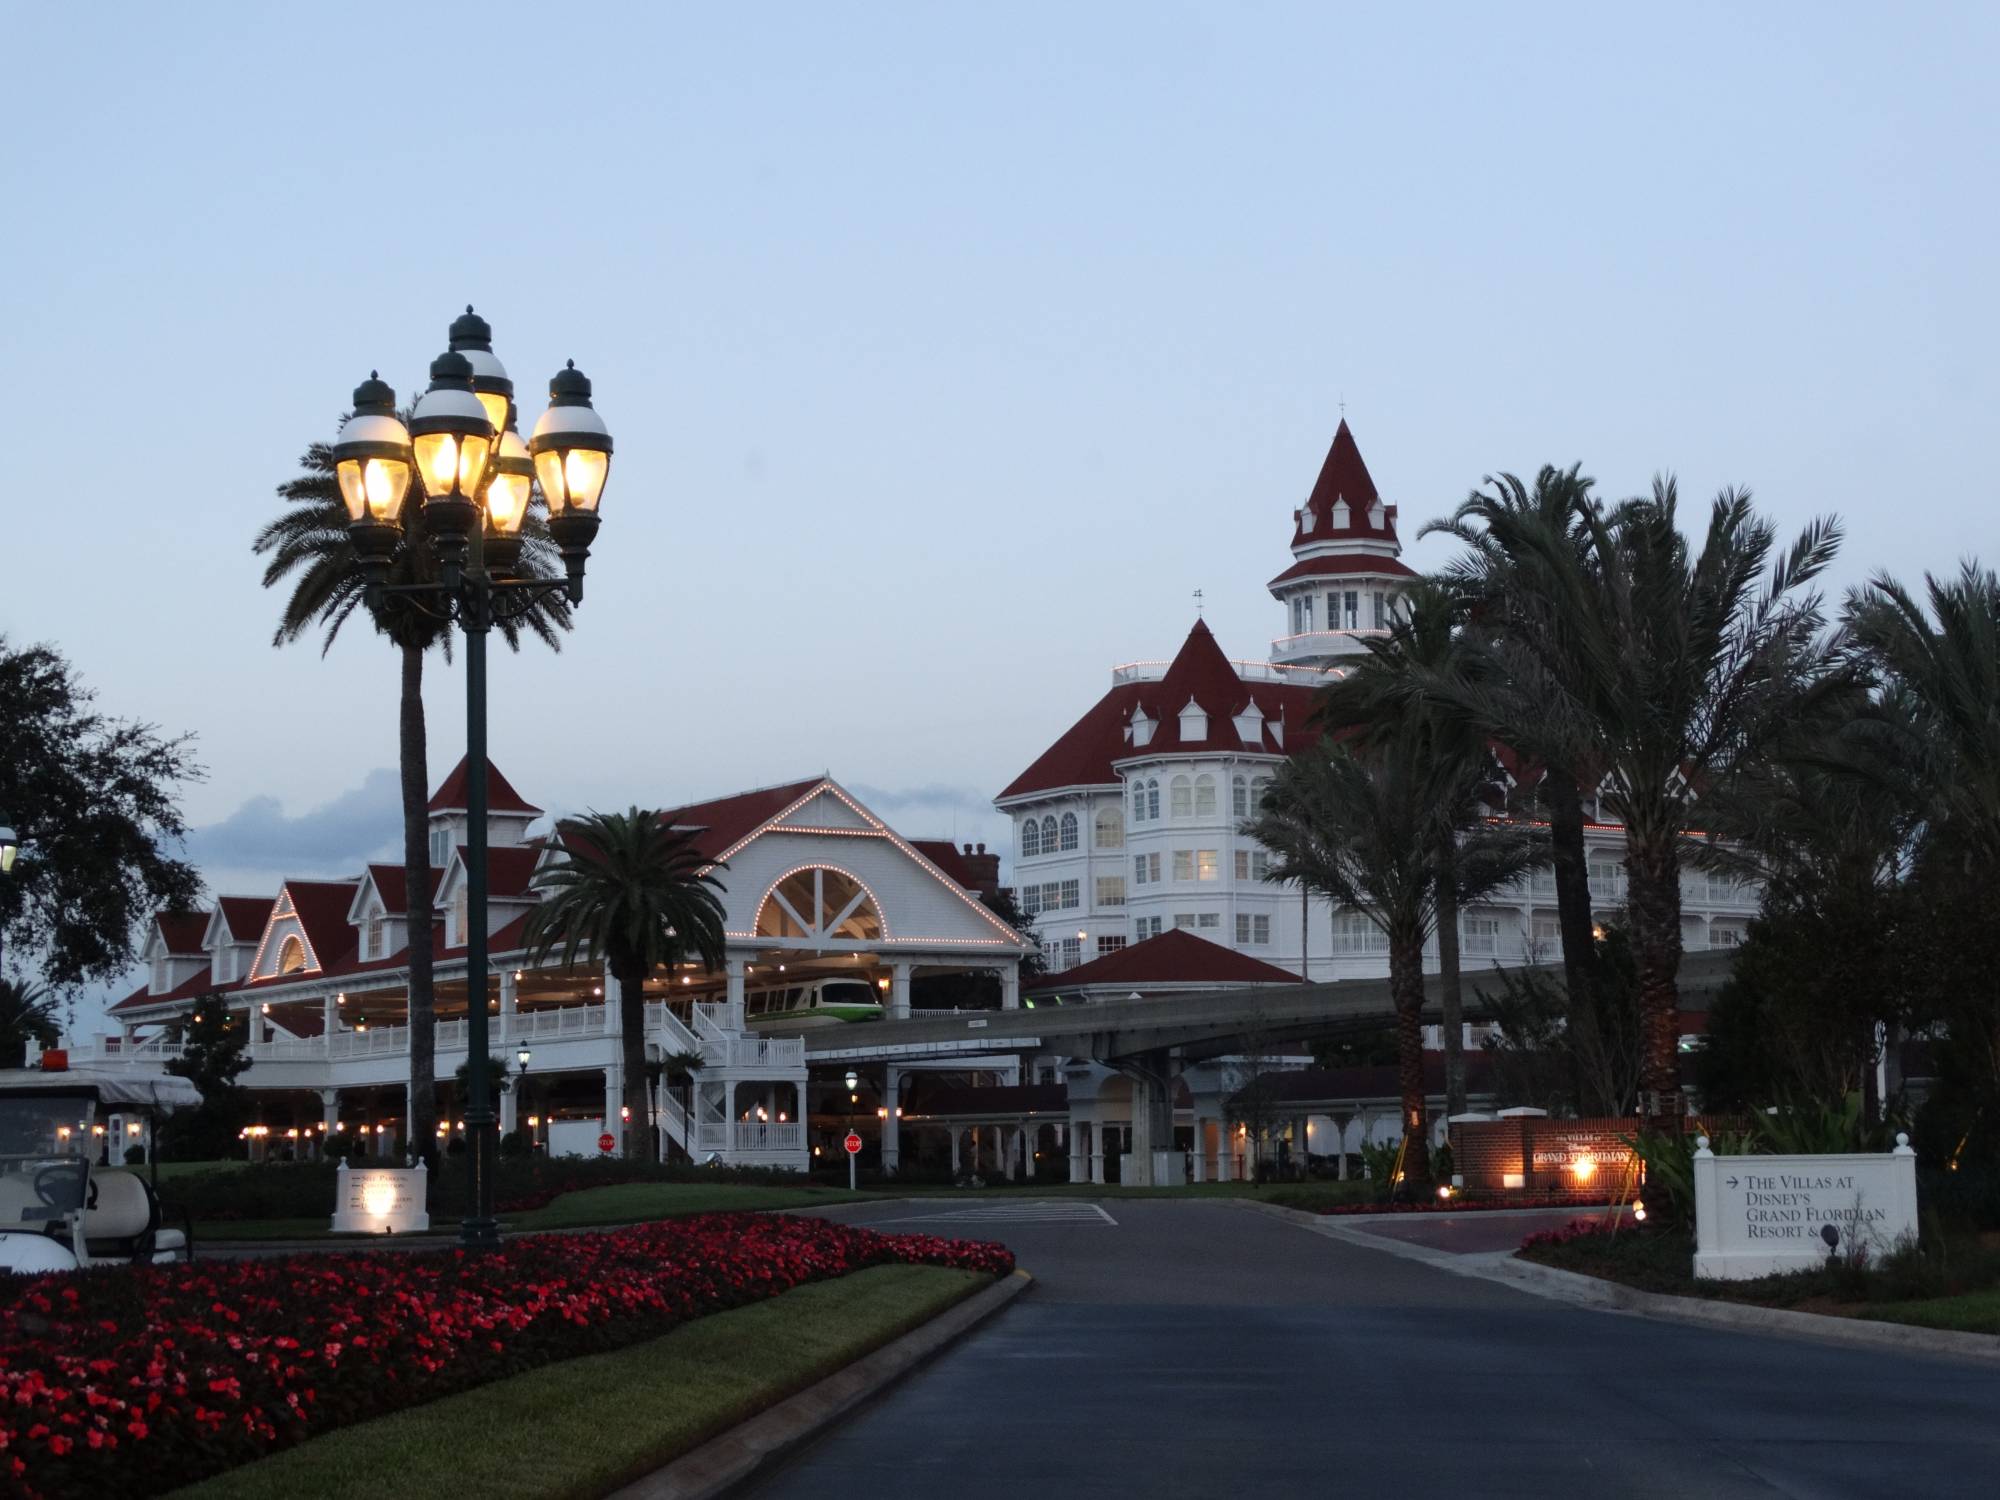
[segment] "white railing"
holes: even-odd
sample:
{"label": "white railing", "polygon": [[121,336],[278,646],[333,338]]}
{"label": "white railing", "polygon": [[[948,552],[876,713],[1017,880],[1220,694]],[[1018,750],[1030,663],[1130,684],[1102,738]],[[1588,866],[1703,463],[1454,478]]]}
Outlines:
{"label": "white railing", "polygon": [[517,1012],[511,1020],[508,1034],[510,1042],[518,1040],[593,1036],[605,1034],[609,1029],[609,1004],[602,1005],[574,1006],[528,1012]]}
{"label": "white railing", "polygon": [[706,1042],[727,1043],[733,1034],[727,1023],[732,1018],[728,1003],[696,1002],[692,1008],[694,1034]]}
{"label": "white railing", "polygon": [[696,1151],[774,1152],[802,1150],[804,1142],[803,1127],[799,1122],[738,1122],[704,1123],[698,1127]]}
{"label": "white railing", "polygon": [[250,1044],[248,1051],[254,1061],[317,1060],[328,1056],[328,1041],[324,1038],[302,1038],[289,1037]]}
{"label": "white railing", "polygon": [[657,1035],[667,1050],[678,1052],[700,1052],[704,1050],[700,1040],[674,1013],[665,1002],[655,1002],[646,1007],[648,1033]]}
{"label": "white railing", "polygon": [[409,1044],[409,1028],[378,1026],[367,1029],[338,1034],[331,1038],[325,1054],[334,1057],[356,1057],[394,1055],[407,1052]]}
{"label": "white railing", "polygon": [[727,1041],[725,1055],[727,1065],[740,1068],[770,1068],[804,1066],[804,1041],[800,1038],[733,1037]]}
{"label": "white railing", "polygon": [[661,1099],[658,1119],[672,1141],[686,1147],[689,1140],[690,1123],[686,1112],[676,1099],[667,1094]]}

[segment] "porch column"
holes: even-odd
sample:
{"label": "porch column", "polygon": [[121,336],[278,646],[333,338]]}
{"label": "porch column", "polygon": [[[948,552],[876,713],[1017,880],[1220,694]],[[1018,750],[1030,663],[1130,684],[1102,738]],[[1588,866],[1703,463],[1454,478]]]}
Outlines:
{"label": "porch column", "polygon": [[908,1018],[910,1011],[910,988],[914,964],[907,961],[897,961],[891,965],[891,984],[889,998],[889,1018],[894,1019]]}
{"label": "porch column", "polygon": [[1233,1180],[1233,1146],[1234,1138],[1228,1118],[1224,1115],[1217,1123],[1216,1180],[1219,1184]]}
{"label": "porch column", "polygon": [[513,968],[503,968],[500,973],[498,999],[499,1004],[498,1017],[493,1039],[497,1045],[503,1046],[509,1042],[514,1032],[514,1021],[517,1005],[517,982]]}
{"label": "porch column", "polygon": [[1190,1155],[1190,1182],[1201,1183],[1206,1180],[1205,1159],[1207,1148],[1207,1120],[1197,1112],[1193,1117],[1192,1148]]}
{"label": "porch column", "polygon": [[318,1091],[322,1107],[322,1120],[328,1133],[335,1132],[339,1119],[339,1099],[338,1090],[334,1088],[324,1088]]}
{"label": "porch column", "polygon": [[1093,1122],[1091,1133],[1090,1172],[1090,1181],[1097,1185],[1104,1185],[1106,1181],[1105,1152],[1105,1133],[1108,1127],[1103,1121]]}
{"label": "porch column", "polygon": [[519,1073],[511,1075],[509,1087],[499,1096],[499,1132],[502,1137],[513,1133],[517,1125],[520,1082]]}
{"label": "porch column", "polygon": [[1025,1160],[1024,1169],[1025,1177],[1031,1180],[1035,1177],[1035,1163],[1038,1129],[1032,1126],[1023,1127],[1022,1135],[1023,1153]]}
{"label": "porch column", "polygon": [[617,1143],[611,1155],[623,1155],[623,1133],[620,1113],[623,1089],[622,1064],[614,1063],[604,1067],[605,1094],[602,1131],[611,1135]]}
{"label": "porch column", "polygon": [[322,1039],[323,1049],[330,1055],[334,1036],[337,1026],[338,1004],[336,995],[329,994],[323,1000],[323,1020]]}
{"label": "porch column", "polygon": [[954,1123],[947,1127],[950,1147],[950,1168],[954,1181],[960,1173],[960,1162],[959,1127]]}
{"label": "porch column", "polygon": [[1001,1006],[1003,1010],[1014,1010],[1019,1008],[1020,1002],[1018,961],[1010,961],[1003,969],[1001,975]]}
{"label": "porch column", "polygon": [[884,1173],[892,1175],[898,1171],[900,1162],[900,1122],[898,1108],[900,1069],[893,1064],[885,1065],[880,1143],[880,1164]]}
{"label": "porch column", "polygon": [[1086,1154],[1084,1150],[1084,1132],[1079,1121],[1071,1120],[1067,1132],[1069,1155],[1069,1181],[1082,1182],[1085,1178],[1088,1167]]}
{"label": "porch column", "polygon": [[744,1030],[746,985],[746,960],[739,957],[728,957],[725,961],[726,985],[726,1002],[729,1009],[726,1025],[732,1031],[740,1032]]}

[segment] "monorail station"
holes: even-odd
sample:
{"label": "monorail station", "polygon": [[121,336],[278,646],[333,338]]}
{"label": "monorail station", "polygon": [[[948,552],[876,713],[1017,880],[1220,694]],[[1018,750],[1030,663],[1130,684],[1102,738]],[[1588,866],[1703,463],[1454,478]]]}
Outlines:
{"label": "monorail station", "polygon": [[[662,1077],[655,1095],[664,1147],[696,1159],[804,1170],[811,1160],[804,1029],[909,1012],[913,985],[957,975],[991,976],[1003,1008],[1017,1004],[1019,963],[1033,946],[978,900],[998,879],[998,858],[977,847],[904,839],[830,778],[819,777],[684,807],[661,816],[692,834],[724,885],[728,961],[720,974],[689,965],[646,982],[649,1059],[701,1059],[685,1092]],[[348,880],[288,880],[270,897],[222,896],[208,912],[159,913],[144,951],[148,982],[111,1009],[120,1031],[70,1049],[75,1062],[155,1068],[179,1052],[170,1027],[210,993],[249,1020],[251,1066],[241,1079],[261,1111],[247,1146],[268,1153],[311,1154],[315,1138],[334,1130],[364,1136],[383,1157],[408,1149],[408,893],[401,865],[373,865]],[[521,1129],[542,1149],[591,1151],[622,1106],[622,1048],[616,991],[604,971],[537,961],[525,945],[535,871],[555,856],[551,844],[529,833],[542,815],[494,768],[489,775],[490,1046],[510,1075],[500,1102],[502,1135]],[[446,1089],[466,1060],[466,776],[461,762],[430,801],[437,1075]],[[458,1111],[441,1102],[441,1133],[463,1130]]]}

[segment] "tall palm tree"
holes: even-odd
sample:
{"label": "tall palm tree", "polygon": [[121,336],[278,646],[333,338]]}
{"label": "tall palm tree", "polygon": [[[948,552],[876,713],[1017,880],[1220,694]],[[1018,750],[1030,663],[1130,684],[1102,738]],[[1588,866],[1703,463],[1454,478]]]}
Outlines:
{"label": "tall palm tree", "polygon": [[1388,636],[1369,641],[1370,653],[1343,677],[1320,692],[1314,720],[1324,730],[1365,743],[1386,735],[1415,734],[1427,740],[1429,755],[1438,762],[1439,782],[1456,797],[1437,821],[1433,861],[1436,890],[1436,919],[1448,1115],[1466,1110],[1457,866],[1459,838],[1496,807],[1505,794],[1487,736],[1463,716],[1439,710],[1435,699],[1422,695],[1422,684],[1428,674],[1458,684],[1478,663],[1463,641],[1468,597],[1439,580],[1421,579],[1404,590]]}
{"label": "tall palm tree", "polygon": [[1774,527],[1754,513],[1748,491],[1727,488],[1715,498],[1699,551],[1679,530],[1677,486],[1668,478],[1656,480],[1652,494],[1585,517],[1589,562],[1569,594],[1516,604],[1538,622],[1522,635],[1552,717],[1594,728],[1604,769],[1599,800],[1624,827],[1628,915],[1634,943],[1644,1048],[1641,1088],[1649,1114],[1679,1116],[1678,1003],[1681,845],[1702,796],[1763,755],[1777,735],[1809,709],[1816,694],[1845,689],[1826,639],[1820,596],[1806,587],[1833,560],[1842,533],[1830,517],[1807,525],[1789,550],[1777,552]]}
{"label": "tall palm tree", "polygon": [[1600,1050],[1595,991],[1597,952],[1585,839],[1585,787],[1594,787],[1602,767],[1596,726],[1573,711],[1552,680],[1552,668],[1572,642],[1565,622],[1586,607],[1594,482],[1575,465],[1565,470],[1544,465],[1531,488],[1511,473],[1489,476],[1450,517],[1427,524],[1419,535],[1446,534],[1466,544],[1466,553],[1441,575],[1444,582],[1467,600],[1471,642],[1461,641],[1453,676],[1418,671],[1434,711],[1456,714],[1518,755],[1548,818],[1566,1002],[1565,1020],[1579,1068],[1574,1083],[1580,1104],[1592,1094],[1582,1061]]}
{"label": "tall palm tree", "polygon": [[[257,532],[252,551],[268,558],[262,581],[267,589],[292,580],[273,638],[274,646],[292,645],[317,627],[325,656],[348,620],[360,609],[400,653],[398,753],[407,906],[411,1116],[408,1139],[418,1154],[432,1155],[436,1136],[435,1023],[433,976],[434,914],[429,900],[432,884],[427,836],[429,781],[422,687],[425,653],[436,647],[449,652],[450,627],[405,598],[390,594],[370,609],[356,563],[329,443],[315,442],[303,454],[298,475],[277,487],[286,509]],[[412,484],[400,516],[405,539],[390,569],[390,583],[435,582],[439,572],[422,525],[420,487]],[[516,571],[521,577],[554,577],[560,573],[558,555],[547,537],[546,510],[536,499],[523,525],[524,544]],[[552,649],[560,650],[559,632],[570,627],[568,601],[548,596],[524,618],[526,626]],[[499,626],[508,644],[518,650],[523,620],[511,620]]]}
{"label": "tall palm tree", "polygon": [[555,836],[562,858],[539,871],[533,879],[543,898],[530,917],[525,943],[538,962],[560,947],[564,967],[573,967],[579,956],[606,964],[617,984],[622,1043],[626,1154],[650,1161],[658,1160],[657,1132],[651,1127],[644,1030],[644,981],[657,967],[678,965],[692,956],[711,971],[725,964],[724,909],[717,893],[724,889],[689,833],[667,828],[659,814],[634,807],[623,813],[595,813],[559,822]]}
{"label": "tall palm tree", "polygon": [[[1272,879],[1294,883],[1364,915],[1386,937],[1397,1024],[1399,1086],[1406,1150],[1406,1180],[1416,1185],[1428,1181],[1426,1103],[1422,1056],[1423,948],[1438,919],[1440,888],[1436,860],[1440,839],[1455,831],[1463,799],[1464,768],[1437,757],[1428,734],[1390,730],[1356,744],[1326,740],[1286,762],[1257,813],[1241,827],[1276,856]],[[1452,896],[1470,902],[1511,883],[1543,857],[1544,837],[1532,828],[1481,822],[1466,833],[1457,851]]]}

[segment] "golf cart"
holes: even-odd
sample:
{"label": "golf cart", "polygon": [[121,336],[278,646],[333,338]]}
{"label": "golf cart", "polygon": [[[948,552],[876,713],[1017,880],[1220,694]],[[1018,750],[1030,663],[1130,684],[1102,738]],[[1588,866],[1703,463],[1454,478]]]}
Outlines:
{"label": "golf cart", "polygon": [[134,1172],[95,1169],[101,1136],[93,1129],[109,1111],[158,1117],[200,1104],[200,1095],[189,1080],[171,1075],[88,1070],[45,1071],[0,1069],[0,1271],[34,1274],[99,1266],[170,1263],[192,1259],[191,1237],[185,1230],[163,1227],[156,1184]]}

